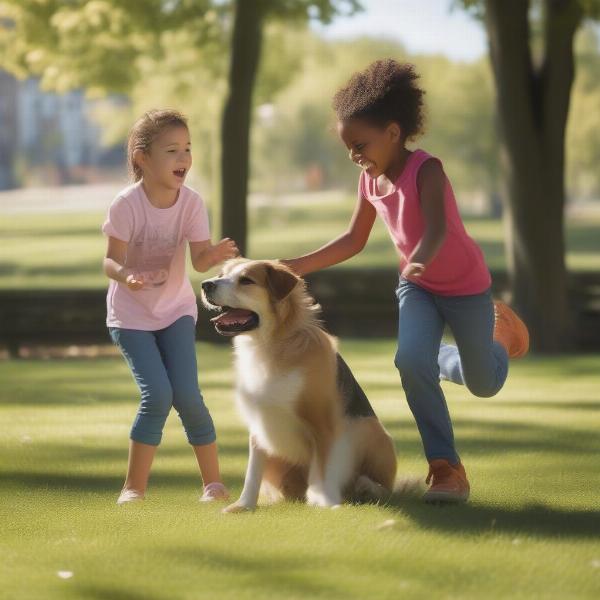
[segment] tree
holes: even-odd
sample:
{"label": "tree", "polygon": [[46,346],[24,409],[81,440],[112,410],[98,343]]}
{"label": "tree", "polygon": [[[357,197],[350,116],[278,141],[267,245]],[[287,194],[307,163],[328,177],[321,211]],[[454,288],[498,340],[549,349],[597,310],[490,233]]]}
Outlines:
{"label": "tree", "polygon": [[248,149],[253,91],[260,62],[263,27],[266,20],[305,21],[311,17],[326,23],[341,12],[352,12],[359,9],[358,0],[74,0],[67,3],[57,0],[2,0],[0,6],[0,66],[21,77],[39,75],[45,87],[59,92],[82,87],[93,93],[114,92],[129,93],[142,74],[145,56],[161,59],[165,36],[185,31],[196,46],[203,49],[207,65],[213,60],[218,69],[231,34],[229,82],[223,114],[221,138],[222,157],[221,164],[221,226],[224,234],[235,238],[244,253],[246,249],[246,204],[248,169]]}
{"label": "tree", "polygon": [[[549,353],[565,350],[570,346],[571,334],[570,310],[568,306],[564,227],[565,183],[565,132],[574,75],[574,37],[585,16],[596,16],[600,6],[595,0],[461,0],[465,5],[483,19],[487,31],[491,63],[495,82],[501,137],[503,164],[506,173],[508,192],[506,215],[509,235],[507,246],[514,302],[529,326],[534,350]],[[534,27],[540,30],[532,45]]]}
{"label": "tree", "polygon": [[357,11],[360,6],[357,0],[256,0],[235,0],[235,19],[233,27],[229,76],[229,89],[223,114],[222,131],[221,183],[222,187],[221,203],[222,227],[223,234],[235,239],[242,253],[247,250],[247,196],[249,173],[249,150],[252,98],[256,76],[261,56],[262,34],[264,24],[267,19],[284,19],[290,21],[306,20],[312,15],[324,22],[328,22],[345,7],[350,11]]}

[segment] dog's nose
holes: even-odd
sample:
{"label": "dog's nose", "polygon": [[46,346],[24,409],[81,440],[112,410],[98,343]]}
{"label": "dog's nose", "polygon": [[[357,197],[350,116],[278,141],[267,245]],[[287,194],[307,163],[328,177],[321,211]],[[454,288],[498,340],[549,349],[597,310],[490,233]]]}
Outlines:
{"label": "dog's nose", "polygon": [[202,283],[202,288],[205,294],[208,294],[215,290],[216,286],[216,284],[212,281],[206,281]]}

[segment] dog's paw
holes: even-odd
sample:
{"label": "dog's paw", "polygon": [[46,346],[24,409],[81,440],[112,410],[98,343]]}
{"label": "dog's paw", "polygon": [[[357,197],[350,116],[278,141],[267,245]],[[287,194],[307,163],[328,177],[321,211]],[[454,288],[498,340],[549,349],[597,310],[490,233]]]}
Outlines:
{"label": "dog's paw", "polygon": [[233,503],[222,509],[222,513],[227,514],[241,513],[246,512],[251,512],[256,508],[253,506],[249,506],[238,501]]}
{"label": "dog's paw", "polygon": [[307,490],[306,497],[308,505],[324,508],[330,508],[342,503],[342,499],[340,495],[335,493],[328,493],[316,487],[311,487]]}

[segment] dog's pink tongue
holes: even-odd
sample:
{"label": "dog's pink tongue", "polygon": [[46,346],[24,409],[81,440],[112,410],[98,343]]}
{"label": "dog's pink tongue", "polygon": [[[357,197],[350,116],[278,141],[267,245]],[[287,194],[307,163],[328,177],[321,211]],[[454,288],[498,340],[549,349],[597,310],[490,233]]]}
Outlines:
{"label": "dog's pink tongue", "polygon": [[230,309],[214,318],[210,321],[223,325],[243,324],[253,315],[252,311],[243,309]]}

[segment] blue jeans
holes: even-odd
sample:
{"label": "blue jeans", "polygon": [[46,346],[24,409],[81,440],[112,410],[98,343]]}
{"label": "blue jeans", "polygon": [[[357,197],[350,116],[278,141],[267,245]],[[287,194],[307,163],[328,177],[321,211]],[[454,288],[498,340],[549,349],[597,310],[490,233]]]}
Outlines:
{"label": "blue jeans", "polygon": [[163,428],[172,406],[176,409],[183,424],[189,443],[193,445],[204,445],[215,441],[216,435],[212,419],[203,401],[198,382],[195,342],[195,323],[192,316],[183,316],[166,328],[155,331],[148,331],[119,328],[108,328],[111,338],[121,351],[130,368],[141,393],[141,403],[130,434],[132,440],[151,445],[157,445],[161,442]]}
{"label": "blue jeans", "polygon": [[[425,454],[428,460],[443,458],[455,463],[460,460],[455,448],[452,424],[446,401],[440,383],[440,379],[464,385],[477,397],[492,397],[502,388],[508,373],[508,356],[503,346],[493,340],[494,318],[493,303],[490,290],[481,294],[464,296],[442,296],[434,294],[402,277],[396,292],[399,303],[398,347],[394,363],[399,371],[409,406],[415,418],[423,443]],[[447,322],[454,336],[457,346],[441,343],[444,327]]]}

